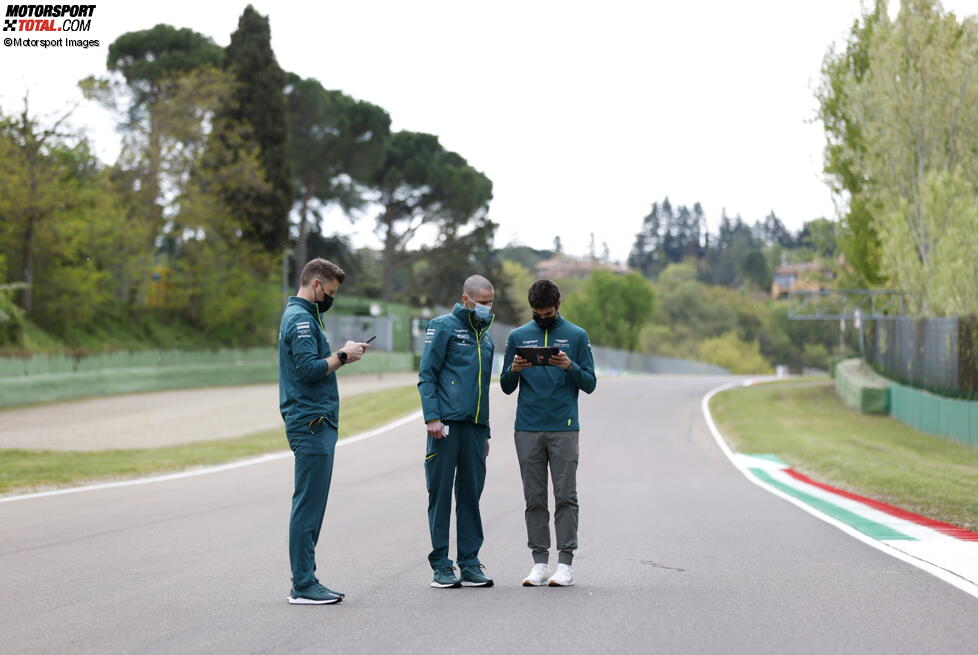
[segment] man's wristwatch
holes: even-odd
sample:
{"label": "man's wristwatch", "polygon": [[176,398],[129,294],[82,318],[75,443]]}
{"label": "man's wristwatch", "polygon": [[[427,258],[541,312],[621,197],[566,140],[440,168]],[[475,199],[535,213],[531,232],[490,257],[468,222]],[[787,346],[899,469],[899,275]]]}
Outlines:
{"label": "man's wristwatch", "polygon": [[337,356],[341,365],[345,365],[348,360],[348,353],[342,350],[337,352]]}

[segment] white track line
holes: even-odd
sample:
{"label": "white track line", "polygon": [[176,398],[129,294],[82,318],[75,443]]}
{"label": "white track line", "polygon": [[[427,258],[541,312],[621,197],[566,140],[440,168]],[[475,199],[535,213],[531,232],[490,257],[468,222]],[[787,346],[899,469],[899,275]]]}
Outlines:
{"label": "white track line", "polygon": [[[196,468],[176,473],[82,486],[4,497],[0,497],[0,503],[17,501],[113,488],[133,486],[174,480],[220,472],[278,460],[294,456],[290,449],[224,464]],[[375,437],[422,418],[422,411],[417,411],[409,415],[367,432],[341,439],[337,443],[337,447],[344,446]]]}
{"label": "white track line", "polygon": [[750,482],[800,508],[811,515],[837,528],[852,537],[878,550],[927,572],[978,599],[978,587],[954,573],[924,560],[907,554],[886,543],[871,538],[856,530],[848,525],[820,512],[803,501],[780,491],[765,484],[740,465],[716,426],[709,408],[709,401],[714,395],[737,386],[749,386],[758,380],[728,382],[712,389],[702,399],[701,408],[708,427],[717,444],[730,461]]}

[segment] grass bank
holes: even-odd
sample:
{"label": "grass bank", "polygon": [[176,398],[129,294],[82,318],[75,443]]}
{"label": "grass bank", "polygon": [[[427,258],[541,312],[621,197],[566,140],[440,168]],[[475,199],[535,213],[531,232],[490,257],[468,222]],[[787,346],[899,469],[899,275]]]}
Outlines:
{"label": "grass bank", "polygon": [[[89,452],[69,451],[38,451],[15,449],[0,449],[0,493],[26,492],[43,488],[71,486],[99,480],[128,478],[158,473],[178,471],[198,466],[217,464],[288,448],[283,429],[273,429],[234,438],[203,441],[163,448],[115,450]],[[356,395],[342,402],[340,439],[373,429],[418,409],[419,401],[416,386],[407,386]]]}
{"label": "grass bank", "polygon": [[735,450],[745,453],[770,453],[778,455],[796,469],[829,484],[972,530],[978,530],[978,449],[919,432],[889,417],[859,414],[838,400],[830,380],[769,383],[722,392],[711,399],[711,410],[720,430]]}

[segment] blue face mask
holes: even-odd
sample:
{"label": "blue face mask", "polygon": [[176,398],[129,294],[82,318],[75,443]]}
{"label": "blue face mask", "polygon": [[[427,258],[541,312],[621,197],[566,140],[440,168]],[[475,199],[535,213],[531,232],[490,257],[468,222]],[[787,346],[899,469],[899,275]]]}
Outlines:
{"label": "blue face mask", "polygon": [[474,310],[476,316],[480,319],[484,321],[488,320],[492,312],[492,308],[489,306],[476,303]]}

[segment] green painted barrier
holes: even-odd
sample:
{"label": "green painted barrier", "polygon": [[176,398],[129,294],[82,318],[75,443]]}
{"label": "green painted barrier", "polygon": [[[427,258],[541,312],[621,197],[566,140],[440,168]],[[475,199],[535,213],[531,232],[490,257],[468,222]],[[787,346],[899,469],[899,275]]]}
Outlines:
{"label": "green painted barrier", "polygon": [[892,386],[891,415],[902,422],[920,431],[954,440],[969,445],[978,447],[978,402],[944,397],[893,382]]}
{"label": "green painted barrier", "polygon": [[829,375],[833,380],[836,375],[836,369],[839,363],[847,359],[843,356],[838,355],[834,355],[828,358],[828,363]]}
{"label": "green painted barrier", "polygon": [[973,402],[970,406],[970,444],[978,447],[978,402]]}
{"label": "green painted barrier", "polygon": [[230,349],[199,351],[174,351],[166,350],[120,351],[75,357],[67,355],[36,355],[29,357],[12,357],[0,358],[0,380],[7,378],[51,374],[65,374],[129,368],[144,368],[234,364],[251,362],[256,363],[275,361],[276,348],[254,348],[250,349]]}
{"label": "green painted barrier", "polygon": [[941,408],[941,434],[960,442],[978,445],[978,442],[972,440],[971,411],[973,406],[978,410],[978,403],[968,402],[949,398],[945,398]]}
{"label": "green painted barrier", "polygon": [[872,371],[865,363],[858,359],[848,359],[838,363],[835,368],[835,388],[840,399],[851,407],[865,413],[889,414],[898,420],[922,432],[951,439],[978,448],[978,402],[941,396],[891,381]]}
{"label": "green painted barrier", "polygon": [[[196,351],[150,351],[99,354],[80,358],[40,355],[27,358],[0,358],[0,407],[4,407],[126,393],[275,382],[278,378],[277,350],[273,348],[244,350]],[[372,352],[355,365],[340,369],[340,375],[413,371],[414,361],[412,353]]]}
{"label": "green painted barrier", "polygon": [[837,394],[843,402],[862,413],[887,414],[890,406],[890,383],[865,367],[860,359],[848,359],[837,363],[835,367],[834,382]]}

